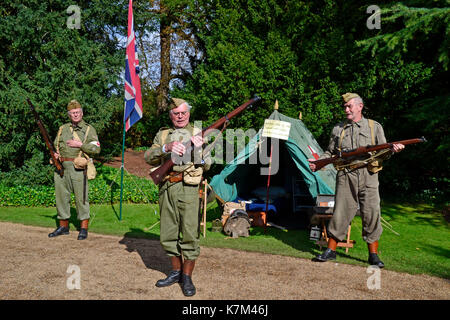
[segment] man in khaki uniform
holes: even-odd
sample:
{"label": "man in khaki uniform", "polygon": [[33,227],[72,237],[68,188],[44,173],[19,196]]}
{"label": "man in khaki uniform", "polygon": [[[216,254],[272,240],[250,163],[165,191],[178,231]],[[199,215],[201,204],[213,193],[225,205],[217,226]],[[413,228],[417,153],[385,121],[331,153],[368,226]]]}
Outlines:
{"label": "man in khaki uniform", "polygon": [[[354,159],[337,169],[336,190],[334,213],[328,227],[329,238],[328,247],[324,252],[316,257],[314,261],[323,262],[336,259],[336,252],[337,242],[342,241],[346,238],[347,230],[359,207],[363,225],[362,236],[368,245],[369,253],[368,263],[383,268],[385,266],[378,256],[378,242],[382,233],[381,220],[378,173],[381,169],[381,161],[376,158],[370,158],[371,155],[366,154]],[[382,126],[378,122],[364,118],[362,114],[363,102],[360,96],[354,93],[347,93],[343,95],[346,120],[338,124],[333,128],[328,148],[318,159],[329,158],[341,152],[370,145],[387,143]],[[400,152],[405,146],[401,144],[394,144],[388,156],[394,152]],[[311,171],[316,171],[315,165],[310,162]],[[316,159],[308,159],[312,161]]]}
{"label": "man in khaki uniform", "polygon": [[[157,134],[150,149],[145,152],[145,161],[152,165],[158,166],[172,157],[175,164],[171,172],[159,186],[160,226],[160,243],[170,258],[172,269],[167,278],[157,281],[156,287],[165,287],[180,282],[182,286],[183,293],[187,296],[192,296],[197,292],[192,282],[192,274],[195,264],[200,252],[199,241],[199,187],[203,170],[209,170],[210,164],[202,159],[202,153],[203,137],[194,135],[201,131],[189,124],[190,114],[190,105],[182,99],[172,98],[169,114],[173,128],[161,128]],[[191,140],[194,145],[193,151],[186,149],[183,143]]]}
{"label": "man in khaki uniform", "polygon": [[54,237],[61,235],[69,234],[70,203],[71,199],[71,193],[74,192],[77,214],[77,218],[81,221],[81,225],[78,240],[83,240],[87,238],[88,232],[87,233],[90,215],[88,197],[88,186],[85,169],[78,169],[74,166],[78,163],[75,159],[80,156],[86,158],[100,153],[100,145],[95,128],[88,124],[83,119],[83,111],[79,102],[75,100],[71,100],[67,107],[68,115],[71,121],[61,126],[55,139],[54,144],[56,151],[55,156],[61,161],[64,168],[64,176],[62,177],[55,172],[54,176],[56,200],[57,216],[59,220],[59,227],[47,236]]}

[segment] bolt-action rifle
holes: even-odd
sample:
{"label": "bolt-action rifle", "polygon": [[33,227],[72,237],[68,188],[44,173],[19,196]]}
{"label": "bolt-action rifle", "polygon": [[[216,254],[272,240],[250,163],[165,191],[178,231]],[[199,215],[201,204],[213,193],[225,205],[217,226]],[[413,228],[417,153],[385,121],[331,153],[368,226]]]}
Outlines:
{"label": "bolt-action rifle", "polygon": [[[227,122],[232,118],[238,115],[246,109],[246,108],[260,100],[261,98],[257,96],[246,102],[218,120],[208,127],[204,129],[196,135],[206,136],[211,131],[219,128]],[[157,185],[162,182],[167,175],[175,164],[172,157],[159,167],[149,174],[154,183]],[[187,152],[192,148],[192,144],[191,140],[190,140],[183,144],[186,148]]]}
{"label": "bolt-action rifle", "polygon": [[343,151],[329,158],[315,160],[310,162],[316,166],[315,171],[319,170],[325,166],[331,163],[335,163],[340,161],[345,160],[345,158],[355,157],[363,154],[390,148],[395,144],[401,144],[406,145],[424,142],[427,140],[423,137],[420,138],[404,140],[388,143],[377,145],[361,147],[347,151]]}
{"label": "bolt-action rifle", "polygon": [[57,173],[62,177],[64,176],[64,168],[61,163],[59,159],[55,157],[55,149],[53,144],[51,141],[46,129],[45,128],[39,116],[29,98],[27,98],[27,101],[31,109],[36,121],[40,131],[44,139],[46,145],[50,153],[51,158],[51,162],[56,168]]}

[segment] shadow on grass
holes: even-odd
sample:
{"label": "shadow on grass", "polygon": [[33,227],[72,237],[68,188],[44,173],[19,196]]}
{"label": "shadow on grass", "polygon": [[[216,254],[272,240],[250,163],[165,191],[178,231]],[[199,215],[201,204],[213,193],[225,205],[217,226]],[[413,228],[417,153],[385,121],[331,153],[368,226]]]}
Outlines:
{"label": "shadow on grass", "polygon": [[404,205],[396,204],[394,205],[386,206],[382,207],[382,215],[385,217],[389,217],[389,221],[396,221],[402,219],[406,219],[415,224],[416,225],[426,225],[434,227],[438,227],[442,225],[442,215],[438,214],[437,209],[432,206],[428,205],[413,205],[415,206],[408,205]]}

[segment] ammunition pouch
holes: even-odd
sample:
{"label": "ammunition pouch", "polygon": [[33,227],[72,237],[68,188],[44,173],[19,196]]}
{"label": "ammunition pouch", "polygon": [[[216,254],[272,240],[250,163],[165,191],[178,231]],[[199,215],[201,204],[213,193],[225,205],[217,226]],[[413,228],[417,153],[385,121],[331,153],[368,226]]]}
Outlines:
{"label": "ammunition pouch", "polygon": [[182,181],[183,180],[183,176],[182,172],[177,172],[173,171],[168,174],[164,180],[164,181],[168,181],[172,183],[177,183]]}
{"label": "ammunition pouch", "polygon": [[88,161],[85,157],[79,156],[77,156],[73,161],[73,162],[75,169],[83,170],[87,167],[88,163]]}
{"label": "ammunition pouch", "polygon": [[88,180],[90,180],[95,179],[97,172],[96,173],[96,168],[93,162],[93,159],[91,158],[89,158],[87,164],[87,176]]}
{"label": "ammunition pouch", "polygon": [[382,170],[383,168],[382,164],[381,166],[382,161],[380,161],[374,160],[376,161],[369,162],[367,166],[368,171],[372,173],[376,173]]}
{"label": "ammunition pouch", "polygon": [[192,165],[184,171],[183,172],[183,182],[189,185],[198,185],[200,184],[202,179],[203,169],[202,167],[197,167],[196,169],[194,165]]}
{"label": "ammunition pouch", "polygon": [[73,164],[75,168],[75,169],[82,170],[86,170],[86,174],[89,181],[90,180],[95,179],[97,172],[94,164],[92,158],[86,158],[81,156],[77,156],[73,161]]}

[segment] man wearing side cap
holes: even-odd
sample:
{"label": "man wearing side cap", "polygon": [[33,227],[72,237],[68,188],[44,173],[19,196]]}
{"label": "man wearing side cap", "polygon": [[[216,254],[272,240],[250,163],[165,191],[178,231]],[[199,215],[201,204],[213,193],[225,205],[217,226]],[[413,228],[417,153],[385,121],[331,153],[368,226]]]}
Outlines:
{"label": "man wearing side cap", "polygon": [[[184,99],[172,98],[169,113],[173,126],[169,128],[165,127],[160,129],[153,141],[151,148],[145,152],[144,159],[151,165],[158,166],[172,157],[175,164],[170,174],[159,184],[160,228],[160,243],[171,261],[171,271],[165,279],[157,280],[156,287],[164,287],[180,282],[184,296],[193,296],[197,292],[192,280],[192,275],[196,260],[200,254],[199,239],[199,187],[203,171],[209,170],[210,162],[202,159],[202,154],[203,137],[195,135],[201,130],[189,124],[191,107]],[[191,140],[194,145],[193,151],[185,149],[184,143]],[[179,161],[181,156],[183,160],[181,164]]]}
{"label": "man wearing side cap", "polygon": [[86,177],[86,169],[77,166],[76,159],[86,158],[100,153],[100,145],[95,128],[88,124],[83,119],[83,110],[80,103],[76,100],[72,100],[68,103],[67,110],[70,122],[60,126],[57,136],[54,141],[54,145],[56,150],[55,156],[61,161],[64,168],[64,176],[62,177],[55,172],[54,175],[57,215],[59,222],[59,227],[47,236],[52,237],[69,234],[69,228],[71,193],[74,193],[77,217],[81,222],[77,240],[85,240],[88,235],[88,227],[90,215],[88,196],[88,185]]}
{"label": "man wearing side cap", "polygon": [[[381,161],[395,152],[400,152],[405,146],[401,144],[394,144],[389,153],[378,159],[374,158],[369,159],[370,155],[364,155],[352,160],[342,168],[338,169],[336,180],[336,191],[334,212],[327,229],[329,236],[328,247],[324,252],[312,260],[322,262],[336,259],[336,251],[337,243],[344,240],[349,226],[359,207],[362,220],[362,236],[368,245],[369,257],[368,261],[370,265],[374,265],[383,268],[384,264],[378,256],[378,242],[382,233],[380,203],[378,173],[382,168]],[[346,116],[346,120],[336,125],[332,130],[329,146],[319,159],[330,158],[340,152],[370,145],[376,145],[386,143],[383,127],[377,122],[363,117],[362,112],[365,103],[357,93],[347,93],[342,96],[344,101],[343,105]],[[309,166],[312,171],[316,170],[315,165],[310,162]],[[316,159],[308,159],[312,161]]]}

